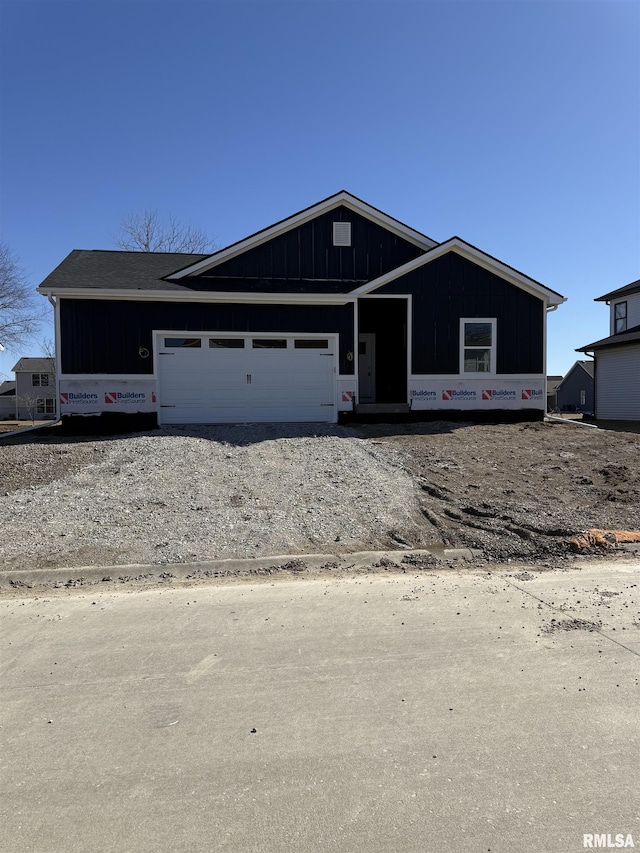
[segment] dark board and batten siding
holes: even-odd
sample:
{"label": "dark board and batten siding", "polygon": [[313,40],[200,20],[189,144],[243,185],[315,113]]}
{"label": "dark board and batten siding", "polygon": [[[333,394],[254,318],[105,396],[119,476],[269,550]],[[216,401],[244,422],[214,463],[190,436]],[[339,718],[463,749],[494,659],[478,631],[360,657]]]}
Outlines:
{"label": "dark board and batten siding", "polygon": [[170,330],[200,332],[227,332],[338,333],[340,337],[339,369],[342,374],[352,374],[354,362],[346,356],[353,351],[353,304],[338,306],[310,305],[196,304],[192,303],[65,299],[60,298],[60,309],[62,374],[153,374],[153,357],[142,358],[139,353],[140,346],[152,352],[152,330]]}
{"label": "dark board and batten siding", "polygon": [[544,305],[542,300],[513,285],[496,275],[453,252],[450,252],[375,291],[376,295],[412,294],[412,370],[413,374],[458,374],[460,364],[460,317],[497,318],[497,374],[538,374],[544,372]]}
{"label": "dark board and batten siding", "polygon": [[[254,292],[274,290],[278,292],[347,292],[425,253],[420,248],[345,207],[339,207],[241,254],[197,276],[180,280],[194,289]],[[333,222],[351,222],[351,247],[337,247],[333,245]]]}

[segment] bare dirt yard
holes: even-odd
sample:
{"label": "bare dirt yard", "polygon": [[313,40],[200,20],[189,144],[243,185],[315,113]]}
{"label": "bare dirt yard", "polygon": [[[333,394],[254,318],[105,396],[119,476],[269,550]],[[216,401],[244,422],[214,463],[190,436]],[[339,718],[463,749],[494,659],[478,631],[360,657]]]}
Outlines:
{"label": "bare dirt yard", "polygon": [[[533,561],[577,551],[572,539],[593,529],[640,531],[640,435],[636,432],[599,429],[568,423],[473,424],[437,422],[433,423],[390,427],[383,425],[362,427],[361,432],[370,442],[394,449],[422,491],[421,510],[448,544],[482,549],[491,559],[525,558]],[[609,549],[615,538],[609,534],[580,541],[582,553]]]}
{"label": "bare dirt yard", "polygon": [[[590,428],[557,422],[501,424],[431,423],[342,426],[302,425],[238,425],[167,429],[119,437],[70,438],[37,432],[0,440],[0,570],[140,564],[188,563],[203,560],[317,553],[343,554],[359,550],[460,547],[480,550],[479,562],[519,560],[542,563],[577,554],[574,538],[591,530],[640,531],[640,436],[637,432]],[[579,554],[613,554],[616,536],[607,532],[582,541]]]}

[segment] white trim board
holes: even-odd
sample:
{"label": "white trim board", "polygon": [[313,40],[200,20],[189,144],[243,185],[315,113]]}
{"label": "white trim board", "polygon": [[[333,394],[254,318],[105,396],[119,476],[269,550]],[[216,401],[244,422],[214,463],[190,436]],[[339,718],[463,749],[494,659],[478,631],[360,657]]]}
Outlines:
{"label": "white trim board", "polygon": [[133,291],[129,289],[115,290],[105,290],[94,288],[63,289],[56,291],[48,288],[46,292],[54,294],[60,298],[79,299],[92,298],[98,300],[123,301],[154,301],[206,303],[216,303],[291,304],[344,305],[357,300],[352,293],[337,294],[276,292],[260,293],[217,291],[195,292],[191,291],[139,290]]}

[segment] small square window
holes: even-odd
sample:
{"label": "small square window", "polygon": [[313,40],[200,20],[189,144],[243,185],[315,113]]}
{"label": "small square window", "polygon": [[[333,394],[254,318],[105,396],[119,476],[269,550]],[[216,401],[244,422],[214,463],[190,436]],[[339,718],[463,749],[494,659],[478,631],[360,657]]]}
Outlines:
{"label": "small square window", "polygon": [[55,414],[55,400],[52,398],[38,398],[36,408],[38,414]]}

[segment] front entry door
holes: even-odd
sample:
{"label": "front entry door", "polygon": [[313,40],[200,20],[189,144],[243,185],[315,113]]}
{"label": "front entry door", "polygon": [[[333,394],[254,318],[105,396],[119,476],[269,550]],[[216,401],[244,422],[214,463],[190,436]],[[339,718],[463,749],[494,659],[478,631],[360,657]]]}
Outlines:
{"label": "front entry door", "polygon": [[375,402],[375,333],[361,333],[359,336],[359,402],[364,403],[370,403]]}

